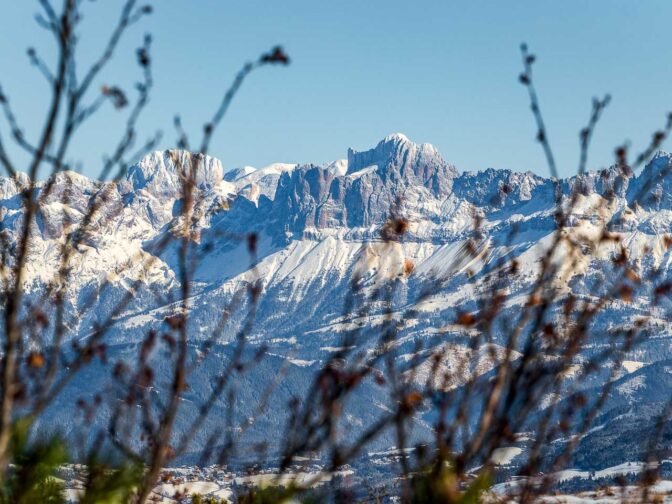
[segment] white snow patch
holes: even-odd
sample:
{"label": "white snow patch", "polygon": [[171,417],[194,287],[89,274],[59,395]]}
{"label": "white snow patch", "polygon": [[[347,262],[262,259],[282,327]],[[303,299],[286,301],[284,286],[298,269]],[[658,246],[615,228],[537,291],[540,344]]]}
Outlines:
{"label": "white snow patch", "polygon": [[521,454],[523,450],[518,447],[502,447],[494,450],[491,457],[491,462],[496,465],[506,465],[510,464],[515,457]]}
{"label": "white snow patch", "polygon": [[634,361],[624,360],[622,363],[623,368],[629,373],[631,373],[640,369],[646,364],[643,363],[638,361]]}

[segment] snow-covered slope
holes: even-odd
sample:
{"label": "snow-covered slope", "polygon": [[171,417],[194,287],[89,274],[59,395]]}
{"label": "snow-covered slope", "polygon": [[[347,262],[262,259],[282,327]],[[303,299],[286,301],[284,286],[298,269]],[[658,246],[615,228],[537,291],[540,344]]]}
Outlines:
{"label": "snow-covered slope", "polygon": [[[554,231],[555,182],[539,175],[491,169],[476,173],[460,173],[429,144],[417,144],[396,133],[367,151],[348,150],[346,159],[323,165],[274,164],[260,169],[244,167],[226,173],[218,159],[197,157],[190,255],[196,258],[190,297],[193,346],[221,325],[221,312],[251,283],[260,281],[261,293],[251,337],[253,344],[267,344],[271,362],[249,381],[249,395],[278,370],[277,356],[288,358],[297,395],[320,363],[339,347],[343,334],[354,329],[373,335],[388,317],[375,305],[367,314],[345,312],[354,276],[367,292],[389,279],[395,283],[392,317],[398,322],[397,358],[400,364],[429,357],[435,348],[447,347],[445,369],[455,366],[455,359],[471,351],[464,340],[464,329],[454,324],[458,310],[472,307],[480,276],[504,257],[517,259],[522,273],[520,280],[509,285],[508,308],[518,307]],[[95,195],[106,195],[86,236],[80,238],[72,260],[74,274],[67,291],[69,339],[85,337],[129,291],[134,294],[107,336],[109,346],[123,356],[151,329],[162,329],[165,319],[179,308],[180,264],[178,245],[172,240],[181,230],[182,180],[190,175],[189,152],[169,151],[150,153],[116,183],[101,183],[70,172],[59,174],[51,194],[41,199],[32,232],[32,242],[25,281],[27,290],[37,295],[55,277],[63,245],[89,209]],[[659,268],[662,279],[669,278],[672,258],[662,233],[672,230],[672,202],[668,179],[659,176],[671,162],[671,155],[659,151],[639,176],[613,169],[558,181],[565,200],[576,186],[581,192],[571,219],[576,240],[596,232],[604,225],[621,236],[630,256],[645,268]],[[655,363],[671,357],[668,322],[660,320],[659,333],[628,357],[613,404],[622,409],[624,401],[659,400],[648,385],[660,368]],[[571,271],[558,272],[558,285],[579,295],[592,296],[595,283],[614,251],[614,244],[603,244],[588,259],[576,258]],[[0,231],[14,244],[23,219],[20,193],[29,180],[22,174],[15,179],[0,178]],[[354,404],[350,422],[359,426],[389,399],[374,387],[366,388],[367,399]],[[615,299],[600,324],[612,324],[648,309],[645,302],[628,304]],[[380,238],[392,213],[399,213],[408,225],[402,239],[387,243]],[[220,342],[225,348],[246,316],[244,298],[224,327]],[[477,220],[488,247],[475,256],[465,255]],[[495,364],[481,348],[475,373],[486,375]],[[87,375],[89,383],[104,382],[105,370]],[[443,281],[430,297],[422,293],[439,277]],[[364,351],[376,342],[374,336],[357,340]],[[254,435],[264,437],[273,426],[262,422]],[[254,258],[250,253],[248,235],[256,234]],[[431,365],[419,365],[419,380]],[[53,415],[63,413],[56,404]]]}

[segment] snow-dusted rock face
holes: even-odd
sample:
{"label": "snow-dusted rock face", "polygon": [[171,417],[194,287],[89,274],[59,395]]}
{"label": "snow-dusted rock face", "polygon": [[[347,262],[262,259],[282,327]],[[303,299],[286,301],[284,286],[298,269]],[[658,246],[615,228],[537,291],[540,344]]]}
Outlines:
{"label": "snow-dusted rock face", "polygon": [[[259,281],[262,291],[250,340],[269,345],[270,363],[247,383],[249,396],[280,368],[281,356],[290,356],[294,392],[298,397],[315,368],[337,348],[345,331],[362,327],[373,334],[387,318],[376,307],[362,319],[344,311],[354,273],[368,289],[387,279],[396,283],[393,318],[399,323],[398,362],[406,362],[421,341],[429,358],[431,348],[449,343],[457,356],[468,350],[463,340],[449,340],[460,331],[452,326],[457,310],[472,307],[482,273],[505,257],[517,259],[523,275],[509,286],[510,310],[519,306],[555,228],[554,207],[558,194],[565,204],[575,187],[579,193],[570,223],[579,234],[591,234],[603,224],[622,236],[631,258],[646,268],[658,268],[661,280],[672,279],[672,258],[661,233],[672,231],[671,155],[659,151],[639,176],[615,168],[556,181],[534,174],[491,169],[476,173],[459,173],[429,144],[415,144],[401,134],[388,136],[372,149],[358,152],[349,149],[347,159],[323,165],[274,164],[260,169],[247,167],[225,172],[218,159],[203,157],[180,151],[153,152],[144,158],[117,183],[101,183],[73,173],[58,174],[52,193],[42,199],[36,215],[25,282],[29,292],[40,293],[58,269],[61,246],[85,216],[95,196],[105,198],[72,257],[73,277],[67,291],[69,339],[84,336],[130,291],[134,295],[107,336],[110,347],[122,353],[139,342],[149,329],[160,329],[174,309],[179,286],[179,252],[170,238],[181,233],[182,181],[193,176],[195,183],[191,253],[199,257],[191,286],[192,345],[219,325],[222,311],[248,283]],[[669,327],[661,320],[659,337],[646,343],[625,360],[642,364],[625,370],[616,403],[657,400],[648,384],[654,382],[662,360],[672,358]],[[15,179],[0,178],[0,230],[10,243],[16,243],[23,217],[20,193],[30,184],[23,174]],[[605,274],[614,247],[607,244],[563,276],[564,288],[585,296],[595,295],[596,278]],[[389,398],[368,385],[348,420],[353,429],[374,417]],[[645,302],[627,305],[616,299],[596,323],[608,327],[648,309]],[[477,218],[491,250],[472,262],[461,259]],[[386,245],[379,235],[394,208],[409,224],[402,240]],[[277,421],[256,423],[249,433],[253,439],[277,438]],[[245,314],[245,300],[222,332],[222,344],[232,340]],[[447,274],[441,288],[428,297],[420,294],[440,274]],[[257,233],[254,265],[245,236]],[[86,375],[92,383],[104,382],[107,371]],[[476,371],[485,375],[494,364],[485,358]],[[54,405],[53,416],[65,415],[66,405]],[[360,341],[363,351],[376,340],[374,336]],[[636,386],[628,386],[631,375],[641,376]],[[193,381],[194,395],[201,385]]]}
{"label": "snow-dusted rock face", "polygon": [[242,167],[236,168],[229,170],[225,173],[223,177],[226,181],[230,182],[234,182],[239,179],[247,176],[256,171],[256,168],[249,166],[244,166]]}
{"label": "snow-dusted rock face", "polygon": [[227,173],[225,179],[233,182],[238,191],[244,190],[252,194],[256,194],[253,198],[256,202],[257,197],[262,194],[270,199],[274,198],[278,183],[278,181],[283,174],[292,172],[297,166],[296,164],[282,163],[275,163],[268,166],[258,169],[253,168],[248,166],[243,168],[237,169]]}
{"label": "snow-dusted rock face", "polygon": [[651,160],[645,167],[641,174],[628,189],[627,195],[628,199],[632,206],[636,200],[642,209],[653,210],[672,210],[672,168],[669,163],[672,155],[666,152],[660,151],[655,154]]}
{"label": "snow-dusted rock face", "polygon": [[354,178],[358,178],[358,173],[370,167],[376,166],[375,172],[377,176],[388,189],[397,184],[406,185],[421,185],[427,188],[437,195],[446,193],[450,190],[452,179],[457,176],[456,170],[445,162],[437,150],[430,144],[415,144],[402,134],[394,134],[385,138],[373,149],[361,153],[348,149],[348,167],[347,174]]}
{"label": "snow-dusted rock face", "polygon": [[15,177],[0,177],[0,198],[3,200],[7,200],[18,194],[23,189],[27,187],[29,183],[29,177],[23,173],[19,172]]}
{"label": "snow-dusted rock face", "polygon": [[129,190],[136,191],[144,190],[156,195],[177,194],[181,191],[183,180],[191,175],[191,170],[195,170],[195,183],[197,188],[202,189],[212,188],[223,180],[223,169],[220,161],[212,157],[196,155],[183,151],[170,151],[156,151],[145,156],[138,164],[131,167],[126,174],[126,180],[131,183]]}

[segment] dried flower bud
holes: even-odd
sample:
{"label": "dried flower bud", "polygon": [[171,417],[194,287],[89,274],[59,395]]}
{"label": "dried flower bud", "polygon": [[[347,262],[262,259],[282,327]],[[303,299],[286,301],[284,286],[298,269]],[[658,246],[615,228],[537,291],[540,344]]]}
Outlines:
{"label": "dried flower bud", "polygon": [[126,107],[128,104],[128,100],[124,92],[118,87],[114,86],[110,87],[104,85],[101,89],[101,93],[107,97],[110,98],[115,108],[120,109]]}
{"label": "dried flower bud", "polygon": [[473,314],[465,312],[460,314],[459,314],[457,318],[457,322],[459,325],[468,326],[474,325],[477,321],[476,317]]}
{"label": "dried flower bud", "polygon": [[262,55],[260,59],[260,63],[281,64],[285,65],[289,64],[290,60],[288,56],[284,51],[281,46],[276,46],[268,53]]}
{"label": "dried flower bud", "polygon": [[44,367],[45,360],[43,354],[39,352],[31,352],[28,356],[28,365],[33,368],[37,368],[38,369]]}

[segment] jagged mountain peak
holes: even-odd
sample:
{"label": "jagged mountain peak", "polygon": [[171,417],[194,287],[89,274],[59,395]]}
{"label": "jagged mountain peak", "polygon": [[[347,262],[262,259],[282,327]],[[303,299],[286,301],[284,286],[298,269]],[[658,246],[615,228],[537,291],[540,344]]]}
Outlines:
{"label": "jagged mountain peak", "polygon": [[396,132],[386,136],[382,141],[383,142],[393,142],[408,143],[412,143],[406,135],[400,132]]}
{"label": "jagged mountain peak", "polygon": [[672,186],[672,154],[659,149],[652,157],[641,172],[630,186],[627,195],[629,203],[633,208],[636,204],[648,209],[652,209],[659,210],[672,208],[672,198],[671,194]]}
{"label": "jagged mountain peak", "polygon": [[28,175],[22,172],[18,172],[12,177],[4,177],[0,176],[0,199],[8,199],[14,196],[22,190],[28,187],[30,183],[30,179]]}
{"label": "jagged mountain peak", "polygon": [[442,166],[447,164],[433,145],[425,143],[421,144],[414,143],[401,133],[396,133],[387,136],[373,148],[365,151],[357,151],[353,149],[348,149],[348,168],[347,173],[351,174],[374,165],[378,166],[380,170],[385,170],[389,167],[400,169],[421,165]]}
{"label": "jagged mountain peak", "polygon": [[669,175],[672,165],[672,154],[662,150],[658,150],[654,154],[644,168],[638,178],[647,178],[658,177],[662,175]]}
{"label": "jagged mountain peak", "polygon": [[667,151],[658,149],[654,154],[651,159],[651,161],[653,161],[661,158],[665,158],[669,159],[672,158],[672,153],[671,153]]}
{"label": "jagged mountain peak", "polygon": [[224,175],[224,180],[229,182],[233,182],[248,175],[258,170],[256,168],[251,166],[245,165],[245,166],[234,168],[228,171]]}
{"label": "jagged mountain peak", "polygon": [[223,180],[224,171],[220,160],[208,155],[197,154],[184,150],[166,150],[150,152],[135,165],[130,167],[126,175],[126,179],[135,191],[142,189],[159,193],[172,193],[178,191],[185,176],[190,175],[190,170],[196,169],[195,178],[196,184],[199,189],[204,189],[213,187]]}
{"label": "jagged mountain peak", "polygon": [[337,176],[343,176],[347,173],[348,169],[348,159],[339,159],[329,163],[325,163],[323,166],[327,171]]}

